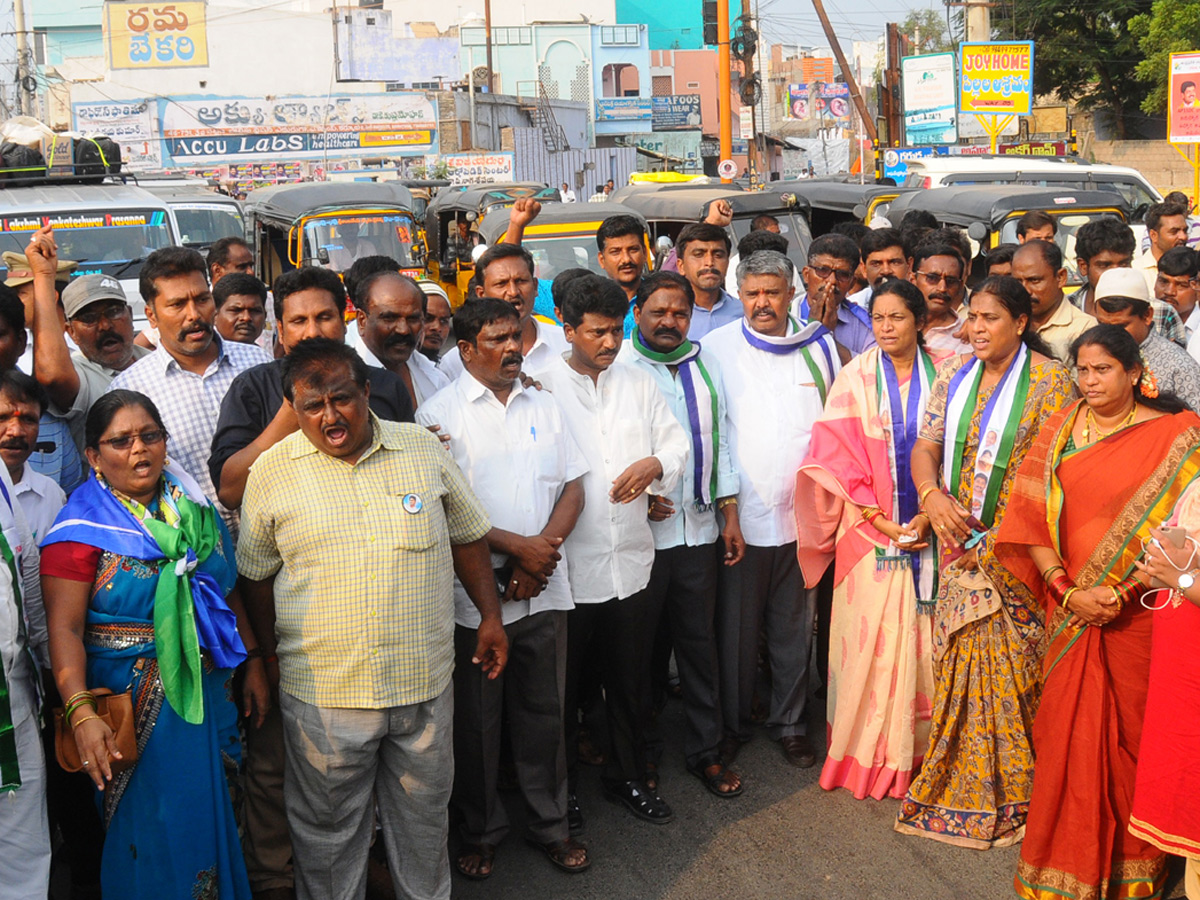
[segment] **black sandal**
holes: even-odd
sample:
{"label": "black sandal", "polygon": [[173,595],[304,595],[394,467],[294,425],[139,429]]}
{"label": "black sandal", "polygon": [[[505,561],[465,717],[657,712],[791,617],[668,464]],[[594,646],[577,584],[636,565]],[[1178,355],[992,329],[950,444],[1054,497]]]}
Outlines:
{"label": "black sandal", "polygon": [[[584,871],[590,867],[591,861],[585,845],[570,837],[566,840],[541,843],[532,838],[526,839],[529,844],[543,851],[551,863],[561,870],[570,874],[574,874]],[[584,854],[584,860],[581,865],[573,866],[569,865],[566,860],[568,855],[577,850],[582,850]]]}
{"label": "black sandal", "polygon": [[[734,773],[715,756],[699,761],[695,766],[688,766],[688,772],[698,778],[713,795],[723,798],[732,798],[742,794],[744,785],[740,783],[734,788],[727,790],[721,790],[722,786],[728,786],[727,776]],[[716,766],[717,770],[709,775],[708,772]]]}
{"label": "black sandal", "polygon": [[[482,881],[490,878],[494,869],[495,852],[496,846],[487,843],[463,844],[455,860],[455,867],[459,874],[471,880]],[[475,872],[468,871],[462,862],[466,856],[478,856],[479,862]],[[484,865],[488,866],[486,872],[479,871]]]}

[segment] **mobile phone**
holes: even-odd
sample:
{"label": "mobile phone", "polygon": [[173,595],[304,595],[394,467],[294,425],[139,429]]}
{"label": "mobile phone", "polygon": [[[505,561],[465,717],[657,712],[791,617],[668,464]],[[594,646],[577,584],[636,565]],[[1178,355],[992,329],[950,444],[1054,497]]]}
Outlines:
{"label": "mobile phone", "polygon": [[[1186,548],[1189,534],[1185,528],[1177,526],[1172,527],[1164,526],[1159,529],[1162,536],[1172,549],[1182,550]],[[1155,578],[1151,578],[1151,588],[1165,589],[1170,586]],[[1156,537],[1155,541],[1165,553],[1166,549]]]}

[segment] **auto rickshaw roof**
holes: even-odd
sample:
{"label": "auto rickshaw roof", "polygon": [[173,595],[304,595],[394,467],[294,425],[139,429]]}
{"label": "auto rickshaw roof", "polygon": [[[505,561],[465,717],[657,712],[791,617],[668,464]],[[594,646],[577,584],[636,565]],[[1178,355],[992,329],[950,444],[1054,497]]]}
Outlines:
{"label": "auto rickshaw roof", "polygon": [[1117,192],[1051,187],[1041,188],[1007,185],[978,185],[974,186],[949,186],[917,190],[899,195],[891,204],[888,216],[897,226],[905,211],[924,210],[930,212],[942,223],[967,227],[974,222],[982,222],[992,227],[1015,211],[1042,210],[1052,214],[1067,213],[1074,209],[1116,208],[1128,219],[1131,213],[1128,202]]}
{"label": "auto rickshaw roof", "polygon": [[[607,218],[617,215],[630,215],[646,226],[645,218],[635,209],[617,202],[606,201],[591,203],[546,203],[531,226],[551,225],[594,224],[596,229]],[[510,208],[494,209],[485,215],[478,227],[478,232],[489,246],[495,244],[505,232],[509,222]]]}
{"label": "auto rickshaw roof", "polygon": [[242,205],[247,213],[294,221],[303,216],[321,211],[360,207],[396,207],[411,211],[413,207],[413,198],[408,188],[395,181],[379,182],[314,182],[271,186],[251,191]]}
{"label": "auto rickshaw roof", "polygon": [[768,190],[751,192],[726,185],[702,185],[674,184],[670,185],[631,185],[614,192],[613,200],[635,209],[651,220],[668,220],[701,221],[706,214],[709,205],[718,200],[727,200],[733,209],[735,217],[779,211],[796,211],[807,217],[810,208],[807,200],[797,194],[772,187]]}
{"label": "auto rickshaw roof", "polygon": [[883,185],[871,182],[863,184],[855,182],[824,181],[807,179],[799,179],[773,183],[772,188],[778,191],[790,191],[806,199],[813,208],[844,212],[853,212],[856,206],[867,205],[877,197],[908,193],[920,189],[890,185]]}
{"label": "auto rickshaw roof", "polygon": [[[427,213],[478,212],[480,208],[500,203],[509,204],[526,197],[537,197],[541,199],[559,199],[558,191],[543,183],[533,182],[501,182],[492,184],[470,185],[461,188],[451,187],[440,189],[429,205]],[[553,191],[554,197],[538,197],[541,192]]]}

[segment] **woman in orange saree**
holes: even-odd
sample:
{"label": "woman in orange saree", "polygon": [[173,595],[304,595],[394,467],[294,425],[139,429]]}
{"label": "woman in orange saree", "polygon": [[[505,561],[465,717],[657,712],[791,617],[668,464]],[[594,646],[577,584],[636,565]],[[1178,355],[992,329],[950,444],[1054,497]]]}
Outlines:
{"label": "woman in orange saree", "polygon": [[1099,325],[1082,334],[1071,347],[1083,399],[1048,421],[1020,469],[997,540],[996,553],[1002,565],[1037,592],[1048,613],[1042,699],[1032,731],[1036,765],[1025,835],[1014,888],[1025,900],[1118,900],[1162,897],[1164,854],[1128,830],[1149,675],[1152,614],[1139,601],[1146,588],[1134,567],[1151,530],[1167,520],[1186,485],[1200,473],[1200,419],[1175,398],[1142,394],[1143,369],[1135,340],[1119,326]]}

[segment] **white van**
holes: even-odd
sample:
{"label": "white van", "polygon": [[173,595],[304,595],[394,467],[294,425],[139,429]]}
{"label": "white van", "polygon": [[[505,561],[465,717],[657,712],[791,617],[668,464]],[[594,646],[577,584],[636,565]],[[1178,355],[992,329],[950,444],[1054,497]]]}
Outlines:
{"label": "white van", "polygon": [[1014,184],[1055,187],[1066,187],[1081,190],[1105,190],[1119,193],[1133,212],[1132,222],[1139,222],[1146,207],[1162,200],[1162,196],[1136,169],[1106,164],[1089,163],[1074,157],[1041,157],[994,155],[960,155],[923,157],[908,160],[905,187],[932,187],[956,185]]}

